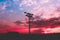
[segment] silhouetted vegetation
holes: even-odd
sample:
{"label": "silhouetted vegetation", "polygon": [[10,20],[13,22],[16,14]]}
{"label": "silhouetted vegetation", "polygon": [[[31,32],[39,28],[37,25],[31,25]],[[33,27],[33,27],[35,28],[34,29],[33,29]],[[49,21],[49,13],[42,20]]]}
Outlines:
{"label": "silhouetted vegetation", "polygon": [[31,35],[27,34],[22,34],[10,32],[6,34],[0,34],[0,40],[60,40],[60,33],[52,34],[29,34]]}

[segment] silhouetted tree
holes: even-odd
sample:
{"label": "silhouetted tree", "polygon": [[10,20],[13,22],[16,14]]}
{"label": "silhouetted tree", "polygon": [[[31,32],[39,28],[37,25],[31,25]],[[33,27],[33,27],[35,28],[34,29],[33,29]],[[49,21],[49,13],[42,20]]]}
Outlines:
{"label": "silhouetted tree", "polygon": [[29,35],[30,34],[30,30],[31,24],[30,26],[31,22],[30,23],[32,16],[33,18],[33,14],[25,12],[23,12],[27,15],[24,15],[28,17],[28,25],[29,29],[28,27],[29,31]]}

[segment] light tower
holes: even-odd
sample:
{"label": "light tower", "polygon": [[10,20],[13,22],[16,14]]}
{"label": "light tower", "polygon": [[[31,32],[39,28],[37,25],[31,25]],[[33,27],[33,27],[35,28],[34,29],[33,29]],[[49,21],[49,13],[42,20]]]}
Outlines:
{"label": "light tower", "polygon": [[28,27],[29,31],[28,29],[29,33],[30,35],[30,26],[31,28],[30,23],[31,25],[30,21],[33,16],[33,14],[25,12],[23,12],[27,15],[24,15],[28,17]]}

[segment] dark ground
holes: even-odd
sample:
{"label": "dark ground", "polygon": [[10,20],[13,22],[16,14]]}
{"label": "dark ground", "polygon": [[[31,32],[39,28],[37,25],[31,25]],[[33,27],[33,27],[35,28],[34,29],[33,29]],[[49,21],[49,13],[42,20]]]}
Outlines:
{"label": "dark ground", "polygon": [[41,34],[29,34],[31,35],[27,34],[21,34],[13,32],[10,32],[6,34],[0,34],[0,40],[60,40],[60,33],[52,34],[43,34],[45,35]]}

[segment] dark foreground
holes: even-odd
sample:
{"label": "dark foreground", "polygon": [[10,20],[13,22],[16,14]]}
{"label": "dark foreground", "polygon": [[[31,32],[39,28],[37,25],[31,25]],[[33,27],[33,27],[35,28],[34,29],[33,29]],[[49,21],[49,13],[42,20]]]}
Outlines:
{"label": "dark foreground", "polygon": [[41,34],[29,34],[31,35],[27,34],[22,34],[10,32],[11,33],[4,34],[0,34],[0,40],[60,40],[60,33],[52,34],[43,34],[45,35]]}

